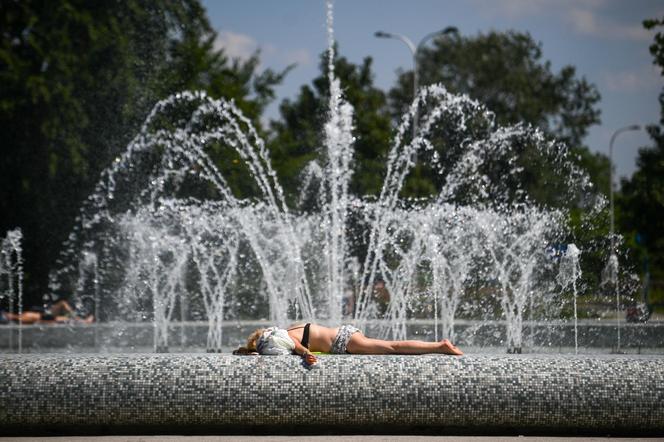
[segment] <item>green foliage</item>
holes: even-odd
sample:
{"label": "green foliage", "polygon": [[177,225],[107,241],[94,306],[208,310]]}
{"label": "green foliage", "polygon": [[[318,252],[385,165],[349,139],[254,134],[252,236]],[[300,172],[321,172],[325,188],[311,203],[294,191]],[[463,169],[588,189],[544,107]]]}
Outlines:
{"label": "green foliage", "polygon": [[[592,180],[599,185],[600,189],[608,192],[608,162],[603,155],[591,153],[581,144],[590,126],[599,122],[599,110],[597,106],[600,96],[595,86],[589,83],[583,78],[577,78],[574,67],[566,66],[557,73],[553,72],[549,61],[542,61],[542,48],[527,34],[513,31],[495,32],[473,36],[462,36],[457,32],[448,32],[436,38],[433,47],[423,47],[418,56],[420,86],[440,82],[452,93],[466,94],[484,104],[495,113],[497,123],[504,125],[522,122],[541,128],[545,133],[567,144],[574,152],[579,165],[589,171]],[[395,118],[402,114],[412,101],[413,71],[407,71],[400,74],[396,86],[389,91],[391,111]],[[550,183],[541,182],[532,188],[541,194]],[[531,165],[533,175],[542,175],[546,170]]]}
{"label": "green foliage", "polygon": [[[378,194],[383,181],[385,157],[388,150],[391,130],[385,94],[373,86],[372,61],[370,57],[365,58],[361,65],[355,65],[343,57],[337,56],[334,61],[335,73],[340,80],[345,99],[355,108],[355,167],[351,188],[357,195]],[[329,96],[329,86],[327,76],[327,53],[322,53],[320,63],[321,75],[313,80],[313,86],[304,85],[295,100],[284,100],[280,107],[281,121],[271,122],[274,135],[269,144],[272,154],[273,164],[288,194],[292,197],[299,194],[300,174],[308,162],[315,159],[321,160],[321,148],[323,144],[323,127],[327,115]]]}
{"label": "green foliage", "polygon": [[[566,66],[558,73],[552,73],[550,62],[542,60],[542,47],[534,42],[530,35],[513,31],[495,32],[474,36],[462,36],[457,33],[448,33],[436,38],[432,48],[425,47],[420,50],[418,60],[420,85],[442,83],[450,92],[465,94],[484,103],[494,113],[499,124],[529,123],[573,146],[578,146],[587,132],[588,127],[599,122],[599,110],[595,107],[600,97],[595,87],[582,78],[577,80],[574,67]],[[397,86],[390,91],[391,106],[395,115],[400,115],[412,100],[412,70],[400,74]]]}
{"label": "green foliage", "polygon": [[[653,141],[654,145],[640,148],[637,160],[637,169],[631,178],[622,180],[620,192],[616,195],[617,221],[620,230],[625,236],[625,241],[631,252],[631,264],[636,269],[640,269],[649,277],[642,282],[649,284],[648,302],[661,305],[664,282],[664,87],[659,96],[661,111],[659,124],[647,126],[647,130]],[[653,43],[650,48],[654,64],[660,67],[664,76],[664,33],[660,30],[655,34]],[[661,28],[664,24],[664,19],[650,19],[643,22],[645,29]]]}
{"label": "green foliage", "polygon": [[[659,66],[662,71],[662,75],[664,75],[664,34],[661,30],[655,33],[654,42],[650,45],[649,49],[651,54],[654,57],[653,64]],[[664,17],[659,19],[648,19],[644,20],[643,24],[646,29],[651,30],[664,25]]]}
{"label": "green foliage", "polygon": [[[661,109],[660,124],[650,125],[647,129],[653,141],[653,146],[640,148],[637,160],[637,170],[630,179],[622,179],[621,193],[617,196],[618,220],[622,232],[626,234],[628,243],[634,251],[634,260],[639,264],[644,262],[648,263],[653,280],[664,280],[664,88],[659,97]],[[654,59],[653,63],[661,68],[664,76],[664,35],[661,30],[655,34],[654,43],[649,47]],[[660,28],[664,26],[664,19],[644,20],[644,26],[648,29]]]}
{"label": "green foliage", "polygon": [[30,299],[37,300],[46,289],[47,272],[53,267],[62,242],[71,230],[79,207],[98,179],[100,173],[125,148],[156,101],[182,89],[203,89],[213,96],[231,98],[260,129],[259,118],[268,102],[274,97],[273,87],[286,73],[257,72],[258,54],[246,61],[230,60],[214,46],[216,36],[198,0],[171,0],[83,1],[7,0],[0,7],[0,131],[3,135],[3,153],[0,170],[0,232],[20,225],[25,233],[26,285]]}

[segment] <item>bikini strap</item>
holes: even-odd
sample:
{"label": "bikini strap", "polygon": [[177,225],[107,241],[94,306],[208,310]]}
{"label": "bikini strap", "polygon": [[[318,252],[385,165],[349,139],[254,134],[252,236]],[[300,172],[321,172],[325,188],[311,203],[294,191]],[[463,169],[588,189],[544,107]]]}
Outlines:
{"label": "bikini strap", "polygon": [[307,323],[304,327],[302,340],[301,343],[304,347],[308,349],[309,347],[309,341],[310,323]]}

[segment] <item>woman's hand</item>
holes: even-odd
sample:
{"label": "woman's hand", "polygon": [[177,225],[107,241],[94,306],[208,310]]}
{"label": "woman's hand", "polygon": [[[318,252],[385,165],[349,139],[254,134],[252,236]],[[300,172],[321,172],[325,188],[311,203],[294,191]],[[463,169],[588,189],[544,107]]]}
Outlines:
{"label": "woman's hand", "polygon": [[312,365],[317,363],[317,360],[316,356],[310,353],[306,353],[302,356],[304,356],[305,361],[308,365]]}

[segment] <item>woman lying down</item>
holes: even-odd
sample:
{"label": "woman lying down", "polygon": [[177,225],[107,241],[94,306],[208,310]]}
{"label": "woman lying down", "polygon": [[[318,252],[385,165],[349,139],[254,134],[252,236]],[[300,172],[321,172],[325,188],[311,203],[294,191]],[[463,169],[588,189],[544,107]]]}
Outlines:
{"label": "woman lying down", "polygon": [[369,338],[363,335],[356,327],[349,325],[333,328],[308,323],[294,326],[287,329],[272,327],[256,330],[249,336],[246,347],[241,347],[233,354],[257,354],[268,355],[297,354],[303,356],[307,364],[312,365],[317,363],[317,357],[310,352],[317,352],[337,354],[370,354],[374,355],[389,354],[417,355],[433,353],[453,355],[463,355],[462,351],[446,339],[438,342],[428,342],[416,340],[391,341]]}

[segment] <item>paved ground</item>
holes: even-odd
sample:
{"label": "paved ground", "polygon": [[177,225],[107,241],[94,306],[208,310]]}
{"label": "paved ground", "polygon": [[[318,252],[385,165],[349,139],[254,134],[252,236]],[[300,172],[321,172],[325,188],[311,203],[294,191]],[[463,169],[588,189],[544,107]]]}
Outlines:
{"label": "paved ground", "polygon": [[340,436],[167,436],[109,436],[91,437],[87,436],[81,437],[40,437],[6,438],[0,437],[0,442],[8,441],[27,442],[37,441],[58,442],[72,441],[77,442],[158,442],[165,441],[169,442],[180,441],[193,442],[197,441],[208,442],[287,442],[291,441],[302,442],[310,441],[314,442],[333,441],[356,442],[377,442],[381,441],[400,442],[412,441],[419,442],[432,441],[441,442],[569,442],[631,441],[664,441],[664,437],[660,438],[621,438],[599,437],[539,437],[505,436],[498,437],[484,436],[410,436],[406,435],[396,436],[354,436],[350,435]]}

